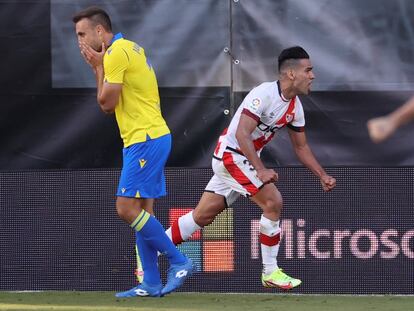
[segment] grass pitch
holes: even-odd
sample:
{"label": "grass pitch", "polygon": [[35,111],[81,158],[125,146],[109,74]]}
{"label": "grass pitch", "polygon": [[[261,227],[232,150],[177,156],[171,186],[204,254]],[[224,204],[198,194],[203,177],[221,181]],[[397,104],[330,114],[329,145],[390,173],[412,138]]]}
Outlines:
{"label": "grass pitch", "polygon": [[210,310],[239,311],[243,310],[254,311],[258,310],[303,311],[343,311],[347,310],[358,311],[397,311],[414,310],[414,296],[343,296],[325,295],[315,296],[307,295],[277,294],[224,294],[202,293],[175,293],[162,298],[139,298],[121,299],[115,298],[113,292],[51,292],[0,292],[0,311],[92,311],[96,310],[103,311],[130,311],[134,310],[147,311],[197,311]]}

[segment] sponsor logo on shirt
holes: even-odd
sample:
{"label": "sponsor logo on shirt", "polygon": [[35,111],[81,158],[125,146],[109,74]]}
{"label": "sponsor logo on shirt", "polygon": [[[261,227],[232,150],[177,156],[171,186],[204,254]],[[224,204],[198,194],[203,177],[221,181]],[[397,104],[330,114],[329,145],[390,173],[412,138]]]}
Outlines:
{"label": "sponsor logo on shirt", "polygon": [[143,168],[145,165],[147,161],[144,159],[140,159],[139,162],[141,168]]}
{"label": "sponsor logo on shirt", "polygon": [[255,100],[254,98],[250,104],[249,103],[249,108],[254,111],[257,111],[261,103],[260,99],[259,98],[255,98]]}

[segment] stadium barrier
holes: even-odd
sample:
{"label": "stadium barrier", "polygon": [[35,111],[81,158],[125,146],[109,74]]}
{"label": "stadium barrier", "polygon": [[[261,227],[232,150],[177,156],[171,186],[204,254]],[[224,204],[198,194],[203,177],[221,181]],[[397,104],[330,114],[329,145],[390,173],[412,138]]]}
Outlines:
{"label": "stadium barrier", "polygon": [[[303,285],[294,292],[301,293],[375,294],[414,294],[414,168],[329,168],[329,173],[337,178],[337,188],[330,193],[323,193],[317,179],[305,169],[300,167],[277,168],[280,178],[277,185],[284,198],[282,229],[283,235],[278,264],[288,273],[303,280]],[[119,175],[119,169],[102,170],[69,170],[0,172],[0,290],[122,290],[134,285],[134,237],[130,228],[117,218],[115,207],[115,192]],[[260,209],[245,198],[240,198],[234,205],[218,216],[214,222],[179,247],[194,260],[197,272],[180,290],[200,292],[278,292],[262,288],[260,281],[261,265],[258,237]],[[167,169],[168,196],[158,201],[155,208],[157,216],[166,228],[175,219],[195,207],[204,188],[212,174],[210,169],[184,169]],[[166,261],[161,257],[160,268],[165,271]]]}

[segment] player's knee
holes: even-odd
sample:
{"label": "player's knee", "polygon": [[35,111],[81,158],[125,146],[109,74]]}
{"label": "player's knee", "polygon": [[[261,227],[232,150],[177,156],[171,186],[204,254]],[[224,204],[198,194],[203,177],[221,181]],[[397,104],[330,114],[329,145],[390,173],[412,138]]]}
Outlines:
{"label": "player's knee", "polygon": [[280,214],[281,211],[283,206],[283,201],[279,191],[276,193],[278,194],[273,197],[267,199],[264,203],[264,209],[269,212],[276,213]]}
{"label": "player's knee", "polygon": [[212,223],[219,212],[213,207],[215,206],[211,206],[211,208],[206,208],[198,210],[197,208],[194,210],[193,215],[194,220],[199,226],[204,227]]}
{"label": "player's knee", "polygon": [[213,194],[205,192],[202,197],[197,206],[193,212],[193,216],[194,220],[199,226],[203,227],[208,225],[212,223],[217,215],[221,213],[226,207],[225,199],[221,195]]}
{"label": "player's knee", "polygon": [[128,203],[123,200],[117,199],[116,204],[116,210],[118,215],[122,220],[127,221],[130,217],[130,209]]}

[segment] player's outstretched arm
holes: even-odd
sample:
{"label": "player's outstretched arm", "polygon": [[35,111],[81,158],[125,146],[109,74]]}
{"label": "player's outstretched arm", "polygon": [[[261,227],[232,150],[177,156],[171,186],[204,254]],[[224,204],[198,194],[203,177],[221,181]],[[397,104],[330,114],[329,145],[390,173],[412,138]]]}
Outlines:
{"label": "player's outstretched arm", "polygon": [[390,114],[382,117],[371,119],[367,122],[368,131],[370,136],[371,140],[376,143],[380,143],[388,138],[401,126],[413,120],[414,118],[414,95],[410,100]]}
{"label": "player's outstretched arm", "polygon": [[307,142],[305,132],[297,132],[288,128],[289,135],[294,149],[297,156],[299,160],[319,178],[323,189],[325,192],[332,190],[336,185],[336,179],[328,175],[318,162],[312,152]]}

